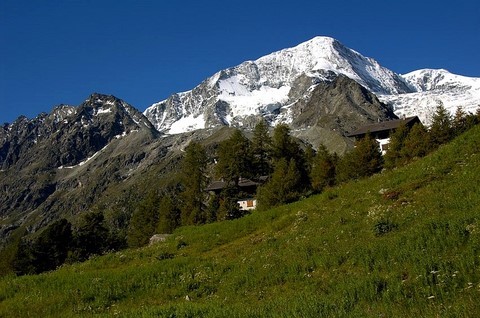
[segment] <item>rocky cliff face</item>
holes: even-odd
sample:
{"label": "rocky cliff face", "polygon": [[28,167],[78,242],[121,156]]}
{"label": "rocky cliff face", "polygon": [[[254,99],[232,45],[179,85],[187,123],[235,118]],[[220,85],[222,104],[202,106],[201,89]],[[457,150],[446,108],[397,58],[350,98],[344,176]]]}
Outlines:
{"label": "rocky cliff face", "polygon": [[138,130],[148,129],[152,134],[157,133],[155,129],[141,113],[126,103],[112,96],[94,94],[78,107],[67,106],[63,105],[57,107],[49,114],[42,114],[32,120],[22,117],[10,125],[4,126],[0,134],[0,140],[3,140],[0,147],[0,165],[3,170],[11,168],[22,169],[28,166],[34,165],[41,169],[51,169],[63,166],[74,166],[90,157],[107,145],[112,139],[121,137]]}
{"label": "rocky cliff face", "polygon": [[154,143],[160,135],[146,118],[137,110],[123,101],[112,96],[93,94],[83,103],[77,107],[63,105],[55,108],[50,114],[42,114],[32,120],[22,117],[11,124],[0,127],[0,218],[0,238],[13,227],[31,223],[30,230],[38,228],[61,215],[71,215],[84,211],[111,185],[126,179],[144,163],[164,152],[162,146]]}

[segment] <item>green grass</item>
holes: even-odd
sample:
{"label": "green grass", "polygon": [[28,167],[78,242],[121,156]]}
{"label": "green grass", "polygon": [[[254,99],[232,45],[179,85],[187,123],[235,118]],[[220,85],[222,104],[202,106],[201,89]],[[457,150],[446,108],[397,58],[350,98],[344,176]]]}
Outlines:
{"label": "green grass", "polygon": [[478,179],[480,172],[480,127],[476,127],[450,144],[442,147],[435,153],[406,167],[326,190],[323,194],[265,212],[256,212],[242,219],[179,229],[164,243],[135,250],[128,250],[90,259],[84,263],[64,266],[56,271],[35,276],[0,278],[0,317],[113,317],[405,317],[475,317],[480,315],[480,190]]}

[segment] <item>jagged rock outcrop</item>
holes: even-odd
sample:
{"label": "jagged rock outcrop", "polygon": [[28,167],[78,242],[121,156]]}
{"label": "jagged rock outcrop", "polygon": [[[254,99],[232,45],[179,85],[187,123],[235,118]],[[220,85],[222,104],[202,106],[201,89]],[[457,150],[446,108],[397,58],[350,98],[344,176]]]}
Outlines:
{"label": "jagged rock outcrop", "polygon": [[[35,227],[40,227],[60,213],[74,214],[84,210],[94,202],[110,184],[124,180],[150,156],[155,156],[164,151],[153,142],[161,135],[141,113],[123,101],[113,96],[97,94],[93,94],[78,107],[60,105],[49,114],[42,114],[31,120],[21,117],[13,123],[2,127],[0,133],[0,215],[4,220],[12,217],[12,224],[24,224],[31,216],[35,211],[37,219]],[[6,230],[2,227],[0,232]]]}

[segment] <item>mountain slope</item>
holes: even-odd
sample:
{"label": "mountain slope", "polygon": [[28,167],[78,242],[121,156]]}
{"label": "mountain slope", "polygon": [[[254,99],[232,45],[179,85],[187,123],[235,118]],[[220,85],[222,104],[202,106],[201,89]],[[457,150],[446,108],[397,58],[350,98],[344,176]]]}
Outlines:
{"label": "mountain slope", "polygon": [[477,177],[480,173],[480,127],[476,127],[427,157],[410,165],[366,179],[329,189],[323,194],[265,212],[252,214],[241,219],[194,227],[179,228],[166,242],[136,250],[129,250],[94,258],[84,263],[65,266],[54,272],[33,276],[0,278],[0,316],[35,315],[45,317],[97,316],[148,317],[253,317],[299,316],[304,317],[364,317],[377,316],[400,317],[473,317],[480,312],[478,297],[480,286],[478,251],[480,240],[478,209],[480,202],[480,190]]}
{"label": "mountain slope", "polygon": [[123,101],[112,96],[94,94],[78,107],[62,106],[55,108],[51,114],[42,114],[31,121],[23,117],[1,129],[0,160],[1,169],[0,174],[0,248],[12,229],[28,226],[28,231],[33,232],[62,215],[74,215],[88,209],[102,194],[106,189],[127,179],[144,166],[150,165],[165,152],[163,144],[154,142],[161,136],[141,113]]}

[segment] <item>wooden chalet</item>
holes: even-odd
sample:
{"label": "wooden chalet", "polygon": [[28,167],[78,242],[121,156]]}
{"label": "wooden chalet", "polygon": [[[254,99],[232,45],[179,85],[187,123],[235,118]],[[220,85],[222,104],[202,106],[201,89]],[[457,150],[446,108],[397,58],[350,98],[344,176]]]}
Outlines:
{"label": "wooden chalet", "polygon": [[[237,185],[239,189],[241,194],[244,198],[238,200],[237,202],[240,206],[240,210],[251,210],[256,208],[257,201],[255,196],[256,196],[257,187],[262,184],[267,180],[267,177],[261,177],[256,181],[246,178],[240,178]],[[228,186],[228,182],[221,180],[213,181],[205,190],[209,192],[212,192],[218,195]]]}
{"label": "wooden chalet", "polygon": [[347,135],[347,137],[354,138],[362,138],[369,134],[379,142],[382,154],[385,154],[390,140],[390,135],[398,128],[402,125],[405,125],[410,128],[417,123],[422,124],[420,120],[417,116],[413,116],[402,119],[392,120],[381,122],[371,124],[359,127],[357,130]]}

